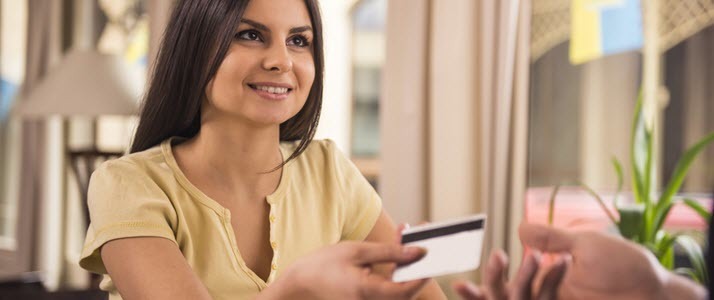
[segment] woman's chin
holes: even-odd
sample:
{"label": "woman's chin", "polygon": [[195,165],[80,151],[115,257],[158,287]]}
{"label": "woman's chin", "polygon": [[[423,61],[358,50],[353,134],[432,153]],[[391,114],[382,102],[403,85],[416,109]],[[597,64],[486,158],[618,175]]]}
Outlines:
{"label": "woman's chin", "polygon": [[250,118],[251,123],[254,123],[255,125],[262,126],[278,126],[286,121],[290,118],[289,116],[281,115],[260,115],[262,116],[257,116]]}

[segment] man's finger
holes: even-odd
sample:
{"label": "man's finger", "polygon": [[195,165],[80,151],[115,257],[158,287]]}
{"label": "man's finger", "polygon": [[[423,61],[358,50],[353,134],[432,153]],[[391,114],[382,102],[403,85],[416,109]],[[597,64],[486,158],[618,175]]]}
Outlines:
{"label": "man's finger", "polygon": [[484,271],[484,283],[486,287],[486,292],[489,299],[506,299],[506,271],[508,263],[508,258],[504,252],[500,249],[493,252],[491,255]]}
{"label": "man's finger", "polygon": [[556,262],[547,272],[543,279],[539,290],[536,299],[541,300],[545,300],[556,299],[558,294],[558,289],[567,269],[567,265],[563,258],[559,258]]}
{"label": "man's finger", "polygon": [[536,251],[531,251],[524,259],[514,281],[512,283],[511,287],[517,299],[530,299],[532,296],[532,289],[533,281],[537,273],[541,258],[541,254]]}
{"label": "man's finger", "polygon": [[530,247],[546,252],[568,252],[572,250],[574,243],[575,235],[566,231],[542,225],[522,223],[519,227],[519,235],[521,240],[524,245]]}
{"label": "man's finger", "polygon": [[486,300],[486,294],[478,287],[472,283],[467,281],[460,281],[452,283],[452,287],[463,300]]}
{"label": "man's finger", "polygon": [[426,253],[426,249],[415,247],[404,247],[400,245],[377,243],[364,242],[355,244],[355,250],[353,253],[353,260],[358,264],[362,265],[366,264],[387,263],[393,263],[402,264],[414,262],[422,258]]}

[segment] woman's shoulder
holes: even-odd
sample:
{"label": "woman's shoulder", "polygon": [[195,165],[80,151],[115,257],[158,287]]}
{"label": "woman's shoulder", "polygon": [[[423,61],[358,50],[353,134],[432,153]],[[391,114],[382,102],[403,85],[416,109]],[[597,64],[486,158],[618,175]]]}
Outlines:
{"label": "woman's shoulder", "polygon": [[[312,140],[302,153],[296,158],[296,161],[306,161],[310,162],[323,161],[328,160],[326,161],[334,160],[337,156],[341,156],[343,155],[336,143],[329,139],[321,139],[317,140]],[[294,142],[285,142],[281,143],[281,146],[284,150],[285,158],[289,157],[299,146],[299,140]]]}
{"label": "woman's shoulder", "polygon": [[[309,173],[314,176],[322,177],[327,176],[333,176],[334,173],[343,173],[347,170],[352,169],[352,163],[346,155],[340,150],[338,145],[333,141],[329,139],[313,140],[302,153],[293,160],[288,163],[288,167],[297,170],[301,170]],[[283,143],[284,157],[286,160],[297,148],[300,142]]]}
{"label": "woman's shoulder", "polygon": [[336,144],[333,140],[329,139],[321,139],[317,140],[313,140],[306,150],[306,152],[314,152],[322,154],[332,154],[336,152],[341,153]]}
{"label": "woman's shoulder", "polygon": [[98,166],[92,176],[94,177],[99,176],[112,175],[126,177],[140,177],[147,176],[151,174],[156,174],[156,169],[162,169],[161,165],[166,163],[162,152],[162,146],[161,144],[143,151],[127,154],[117,158],[105,161]]}

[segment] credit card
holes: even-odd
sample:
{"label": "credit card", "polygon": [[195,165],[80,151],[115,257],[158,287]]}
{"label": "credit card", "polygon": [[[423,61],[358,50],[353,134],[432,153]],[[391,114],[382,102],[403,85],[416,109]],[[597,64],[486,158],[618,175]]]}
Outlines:
{"label": "credit card", "polygon": [[428,252],[422,259],[414,263],[397,267],[393,275],[393,281],[400,282],[470,271],[479,267],[483,243],[486,216],[481,214],[463,218],[418,226],[407,229],[402,232],[402,244],[406,246],[415,246],[425,248]]}

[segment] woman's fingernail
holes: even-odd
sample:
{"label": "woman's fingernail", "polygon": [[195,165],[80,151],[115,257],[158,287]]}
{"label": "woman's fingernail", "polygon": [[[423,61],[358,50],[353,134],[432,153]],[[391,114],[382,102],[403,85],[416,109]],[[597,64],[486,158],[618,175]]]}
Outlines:
{"label": "woman's fingernail", "polygon": [[424,255],[426,253],[426,249],[425,248],[417,247],[404,247],[403,250],[403,254],[406,256],[411,257]]}

